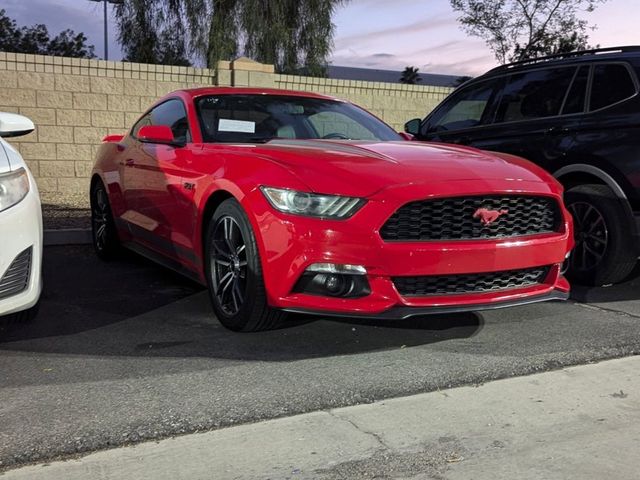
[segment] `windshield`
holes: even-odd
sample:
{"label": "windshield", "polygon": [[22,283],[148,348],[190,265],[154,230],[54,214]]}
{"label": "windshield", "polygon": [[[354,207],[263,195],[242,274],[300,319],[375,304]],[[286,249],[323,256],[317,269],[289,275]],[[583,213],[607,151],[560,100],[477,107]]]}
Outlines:
{"label": "windshield", "polygon": [[196,107],[204,142],[218,142],[247,143],[266,142],[275,138],[294,139],[324,139],[396,141],[402,139],[392,128],[365,111],[351,104],[332,100],[294,96],[249,94],[247,95],[230,95],[204,96],[196,99]]}

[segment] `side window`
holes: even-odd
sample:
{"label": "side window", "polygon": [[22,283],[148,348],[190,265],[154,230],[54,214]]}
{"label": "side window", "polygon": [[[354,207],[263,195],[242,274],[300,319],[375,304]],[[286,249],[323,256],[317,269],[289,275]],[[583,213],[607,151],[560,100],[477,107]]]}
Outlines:
{"label": "side window", "polygon": [[134,125],[131,131],[133,137],[137,139],[138,131],[144,126],[152,125],[151,124],[151,120],[150,115],[151,114],[147,113]]}
{"label": "side window", "polygon": [[496,123],[536,119],[559,115],[561,107],[570,85],[576,71],[576,67],[564,67],[566,68],[544,69],[511,75],[499,104],[496,115]]}
{"label": "side window", "polygon": [[586,95],[589,73],[589,66],[581,66],[576,75],[569,91],[562,110],[562,115],[569,114],[580,113],[584,112],[585,107]]}
{"label": "side window", "polygon": [[632,96],[636,93],[636,87],[628,69],[623,64],[602,64],[594,66],[593,78],[590,102],[590,111],[598,110],[623,100]]}
{"label": "side window", "polygon": [[451,98],[429,119],[426,132],[456,130],[470,128],[482,124],[500,83],[500,80],[490,80],[464,88],[460,91],[453,94]]}
{"label": "side window", "polygon": [[175,99],[163,103],[155,108],[150,112],[151,122],[152,125],[164,125],[168,126],[172,129],[175,139],[179,141],[187,142],[191,141],[191,139],[186,111],[182,101]]}

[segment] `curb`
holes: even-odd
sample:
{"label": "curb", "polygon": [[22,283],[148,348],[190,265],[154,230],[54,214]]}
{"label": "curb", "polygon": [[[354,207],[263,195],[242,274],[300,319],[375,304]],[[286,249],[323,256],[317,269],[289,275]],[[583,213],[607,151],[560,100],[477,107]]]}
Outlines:
{"label": "curb", "polygon": [[43,242],[44,246],[67,245],[77,245],[92,244],[92,235],[90,229],[45,229],[43,235]]}

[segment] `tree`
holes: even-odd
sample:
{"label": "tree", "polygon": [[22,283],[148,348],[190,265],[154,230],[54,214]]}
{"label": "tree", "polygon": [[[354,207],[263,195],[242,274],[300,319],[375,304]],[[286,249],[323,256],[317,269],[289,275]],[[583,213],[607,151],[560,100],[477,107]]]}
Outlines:
{"label": "tree", "polygon": [[163,8],[162,4],[154,0],[127,0],[121,4],[116,4],[115,11],[119,33],[117,38],[123,49],[125,61],[142,63],[176,65],[188,66],[192,64],[188,57],[183,24],[180,20],[173,17],[175,13],[171,8]]}
{"label": "tree", "polygon": [[457,87],[462,85],[473,78],[472,76],[458,76],[453,83],[452,87]]}
{"label": "tree", "polygon": [[88,45],[86,36],[82,33],[77,34],[72,30],[68,29],[51,38],[46,26],[42,24],[37,24],[29,27],[25,26],[19,27],[15,21],[6,15],[6,11],[3,8],[0,12],[0,51],[34,54],[62,56],[80,58],[95,58],[94,45]]}
{"label": "tree", "polygon": [[591,12],[599,5],[608,0],[451,0],[452,8],[461,15],[458,19],[469,34],[483,38],[494,53],[497,60],[503,64],[509,61],[515,61],[588,48],[587,21],[578,18],[579,12]]}
{"label": "tree", "polygon": [[415,84],[423,80],[422,79],[419,74],[419,68],[410,66],[407,66],[403,71],[400,79],[400,83],[407,84]]}
{"label": "tree", "polygon": [[[124,4],[116,8],[121,43],[128,57],[138,57],[135,51],[155,50],[163,31],[172,32],[174,41],[180,38],[191,53],[202,59],[211,68],[215,68],[219,60],[231,60],[241,53],[263,63],[273,63],[279,72],[292,73],[303,67],[312,75],[323,75],[332,46],[334,27],[331,20],[336,7],[348,0],[137,0],[125,0]],[[141,20],[130,20],[139,16]]]}

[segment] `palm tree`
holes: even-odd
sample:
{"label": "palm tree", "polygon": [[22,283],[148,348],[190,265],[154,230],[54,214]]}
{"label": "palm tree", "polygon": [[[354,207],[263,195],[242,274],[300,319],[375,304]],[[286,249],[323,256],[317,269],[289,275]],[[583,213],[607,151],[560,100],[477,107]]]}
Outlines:
{"label": "palm tree", "polygon": [[417,67],[407,66],[404,70],[400,79],[400,83],[407,84],[415,84],[423,80],[418,73],[419,69]]}

